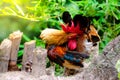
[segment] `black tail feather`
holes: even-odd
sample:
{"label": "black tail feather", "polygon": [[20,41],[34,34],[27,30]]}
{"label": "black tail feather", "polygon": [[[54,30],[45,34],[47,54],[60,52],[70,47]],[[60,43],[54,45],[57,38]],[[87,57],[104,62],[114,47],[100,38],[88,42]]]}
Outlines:
{"label": "black tail feather", "polygon": [[86,59],[90,57],[86,54],[81,53],[74,51],[66,51],[66,54],[64,55],[64,59],[68,61],[74,65],[82,67],[84,67],[83,63],[82,63],[84,59]]}
{"label": "black tail feather", "polygon": [[86,28],[90,26],[90,20],[86,17],[79,14],[78,14],[74,16],[73,21],[75,26],[77,26],[77,25],[79,22],[80,28]]}
{"label": "black tail feather", "polygon": [[71,27],[72,22],[71,24],[71,21],[72,19],[70,13],[67,11],[65,11],[62,15],[63,22],[67,24],[68,22]]}

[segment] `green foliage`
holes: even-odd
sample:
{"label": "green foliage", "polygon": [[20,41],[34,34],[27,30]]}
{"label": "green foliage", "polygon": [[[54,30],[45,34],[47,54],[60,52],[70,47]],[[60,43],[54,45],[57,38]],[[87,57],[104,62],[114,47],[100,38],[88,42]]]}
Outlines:
{"label": "green foliage", "polygon": [[116,64],[116,68],[118,72],[118,77],[120,80],[120,60],[118,60]]}
{"label": "green foliage", "polygon": [[64,69],[60,66],[56,64],[55,69],[55,75],[58,76],[63,75]]}
{"label": "green foliage", "polygon": [[[79,0],[81,1],[75,0],[1,0],[0,7],[0,25],[2,26],[0,30],[0,40],[1,40],[6,37],[3,36],[8,36],[8,34],[15,30],[19,29],[24,33],[22,41],[22,45],[20,45],[20,50],[18,56],[20,58],[22,56],[23,52],[24,45],[23,44],[24,42],[29,41],[35,39],[36,41],[37,46],[42,46],[44,49],[44,45],[45,46],[43,41],[39,39],[40,32],[44,29],[48,27],[53,28],[61,29],[60,24],[61,22],[62,24],[61,16],[62,12],[67,10],[68,11],[71,13],[72,17],[76,14],[80,14],[89,17],[91,20],[91,24],[94,24],[101,38],[100,47],[100,51],[101,53],[104,47],[105,47],[107,43],[120,34],[120,11],[120,1],[118,0]],[[60,68],[58,67],[56,68],[56,72],[57,72],[63,69]],[[55,73],[58,74],[60,73]]]}

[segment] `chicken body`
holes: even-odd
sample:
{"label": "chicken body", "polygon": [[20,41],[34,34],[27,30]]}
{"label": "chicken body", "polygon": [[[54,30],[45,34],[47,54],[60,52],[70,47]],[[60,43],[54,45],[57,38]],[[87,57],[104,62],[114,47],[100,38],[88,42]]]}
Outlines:
{"label": "chicken body", "polygon": [[83,63],[82,65],[83,60],[89,58],[89,56],[83,53],[81,53],[74,51],[67,51],[67,48],[63,46],[58,46],[52,45],[48,47],[48,52],[47,53],[48,57],[50,60],[51,61],[56,63],[60,65],[61,66],[71,69],[79,69],[80,67],[84,67]]}
{"label": "chicken body", "polygon": [[[89,55],[81,52],[78,52],[74,50],[73,51],[69,50],[68,45],[68,40],[70,40],[76,37],[78,35],[75,33],[65,33],[65,32],[61,30],[51,29],[47,29],[43,30],[40,36],[40,38],[46,42],[47,55],[50,60],[51,61],[56,63],[63,67],[65,67],[71,69],[78,69],[84,66],[83,63],[84,59],[90,58],[89,57]],[[85,47],[84,43],[85,42],[81,43],[82,44],[78,46],[81,46],[81,49]],[[74,46],[72,42],[71,43],[72,48]],[[75,44],[76,46],[77,41]],[[77,51],[77,48],[76,49]]]}

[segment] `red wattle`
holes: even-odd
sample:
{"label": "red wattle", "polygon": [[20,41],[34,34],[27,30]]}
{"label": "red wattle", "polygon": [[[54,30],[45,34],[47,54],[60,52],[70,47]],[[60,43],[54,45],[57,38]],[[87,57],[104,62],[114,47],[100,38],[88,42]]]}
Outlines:
{"label": "red wattle", "polygon": [[77,46],[77,43],[75,39],[72,39],[68,41],[68,48],[71,50],[75,50]]}

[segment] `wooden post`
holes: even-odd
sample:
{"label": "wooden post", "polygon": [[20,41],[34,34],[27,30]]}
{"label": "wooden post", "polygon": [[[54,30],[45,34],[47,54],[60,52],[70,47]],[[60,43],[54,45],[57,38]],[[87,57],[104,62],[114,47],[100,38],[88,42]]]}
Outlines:
{"label": "wooden post", "polygon": [[24,45],[24,52],[22,62],[22,70],[26,71],[27,72],[31,72],[32,69],[31,69],[33,58],[33,51],[35,48],[35,42],[37,41],[33,40],[29,42],[26,42]]}
{"label": "wooden post", "polygon": [[10,57],[11,46],[12,42],[8,39],[4,39],[1,44],[0,47],[0,72],[7,72],[8,70],[9,57]]}
{"label": "wooden post", "polygon": [[19,31],[16,31],[12,33],[9,35],[9,38],[12,42],[12,46],[10,56],[9,69],[9,71],[13,71],[18,70],[17,63],[17,56],[19,48],[20,43],[21,41],[22,35],[23,33]]}
{"label": "wooden post", "polygon": [[36,48],[34,51],[33,61],[32,70],[32,75],[37,76],[46,75],[46,50],[39,47],[40,48]]}

